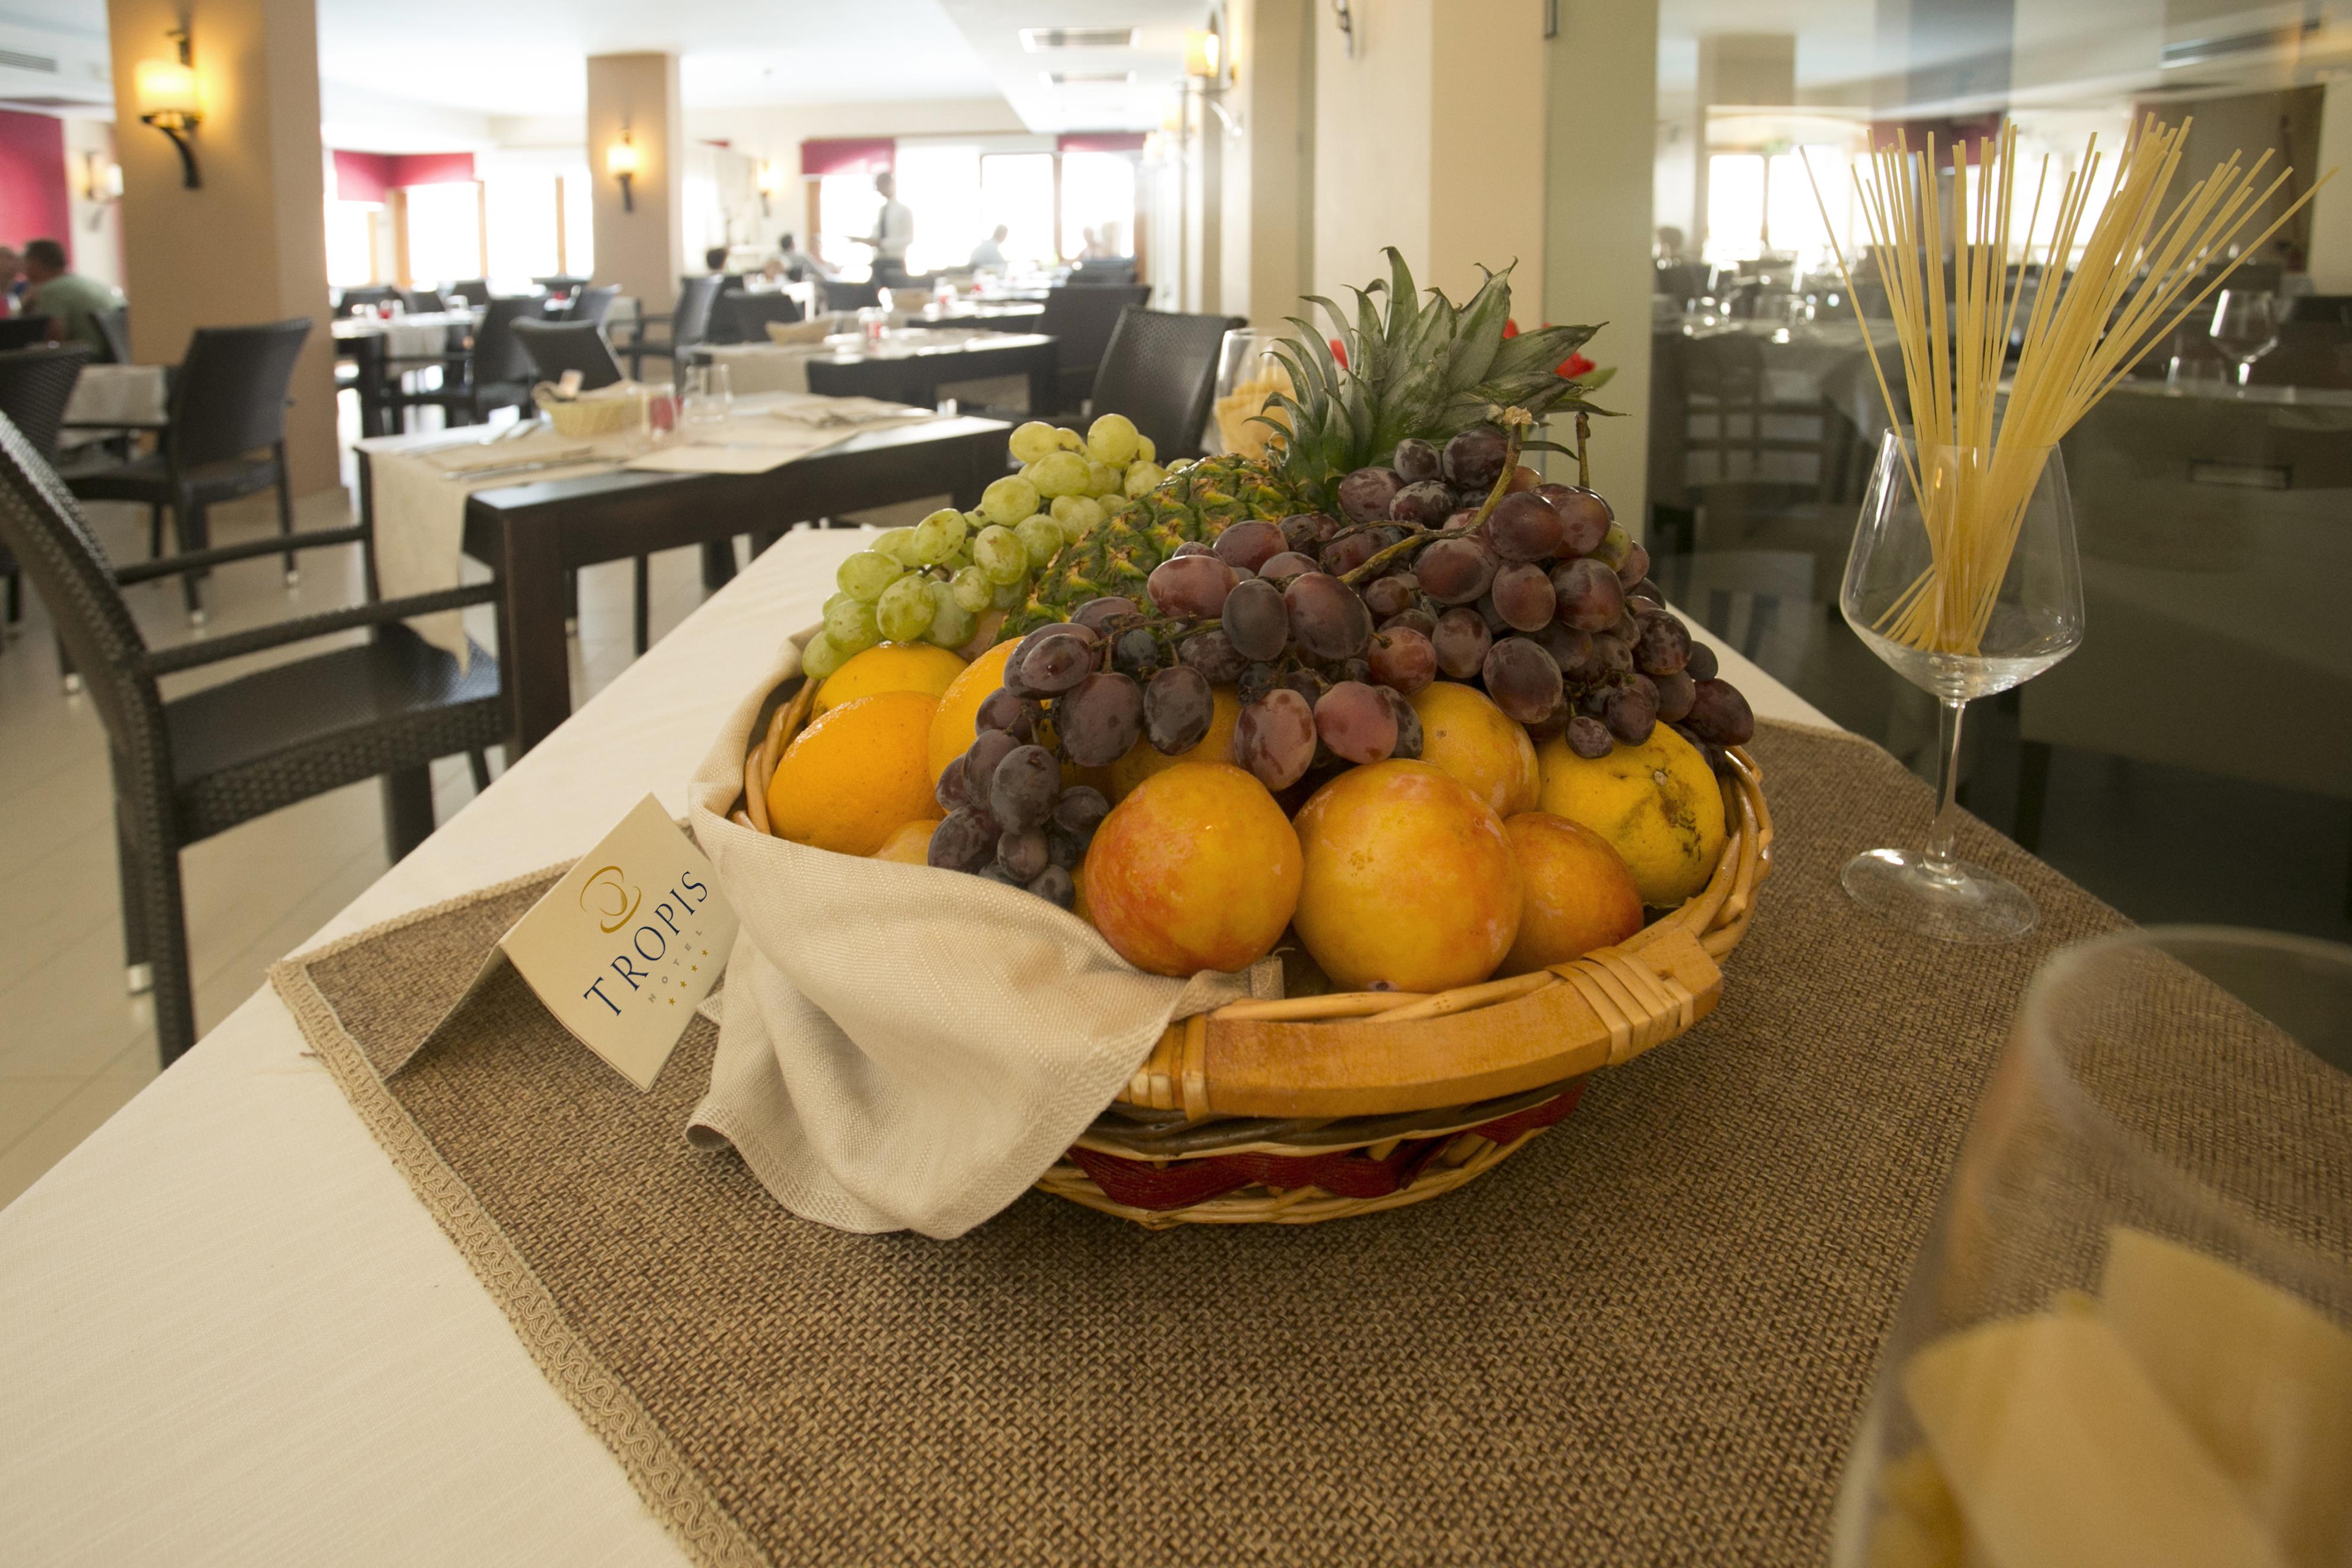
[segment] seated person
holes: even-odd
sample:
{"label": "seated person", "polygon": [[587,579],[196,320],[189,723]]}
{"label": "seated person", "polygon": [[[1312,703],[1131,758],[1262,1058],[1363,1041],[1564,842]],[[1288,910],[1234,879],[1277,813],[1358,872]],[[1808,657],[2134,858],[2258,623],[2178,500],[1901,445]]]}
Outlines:
{"label": "seated person", "polygon": [[1009,233],[1009,226],[1000,223],[993,230],[991,236],[974,247],[971,253],[968,264],[971,268],[1003,268],[1007,263],[1002,247]]}
{"label": "seated person", "polygon": [[707,272],[722,276],[721,292],[741,290],[744,282],[742,275],[727,272],[727,265],[730,252],[729,247],[721,246],[707,248],[704,258]]}
{"label": "seated person", "polygon": [[84,342],[103,355],[107,351],[106,340],[97,322],[98,314],[118,308],[122,301],[115,290],[102,283],[69,271],[65,248],[55,238],[34,239],[24,247],[22,266],[29,285],[24,303],[25,313],[49,317],[52,341]]}

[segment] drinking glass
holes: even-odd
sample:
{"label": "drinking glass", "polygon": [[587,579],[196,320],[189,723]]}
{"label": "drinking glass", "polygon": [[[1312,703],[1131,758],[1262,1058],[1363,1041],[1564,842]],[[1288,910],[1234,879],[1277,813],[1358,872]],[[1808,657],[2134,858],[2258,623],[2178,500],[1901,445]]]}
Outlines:
{"label": "drinking glass", "polygon": [[1842,1481],[1832,1563],[2341,1563],[2352,1543],[2352,947],[2276,933],[2175,926],[2123,931],[2059,952],[2034,976],[1969,1131],[1896,1314]]}
{"label": "drinking glass", "polygon": [[729,367],[722,364],[700,364],[688,367],[683,409],[684,421],[690,425],[716,424],[726,419],[731,406],[731,385]]}
{"label": "drinking glass", "polygon": [[1967,701],[2010,689],[2047,669],[2079,645],[2084,612],[2071,502],[2057,448],[1925,447],[1898,430],[1885,436],[1854,536],[1841,595],[1843,617],[1874,655],[1939,701],[1939,803],[1924,852],[1884,847],[1857,856],[1843,868],[1842,883],[1854,901],[1911,931],[1948,941],[1994,942],[2011,940],[2032,929],[2039,914],[2030,896],[2008,880],[1953,855],[1961,721]]}
{"label": "drinking glass", "polygon": [[2263,290],[2224,289],[2218,295],[2209,334],[2223,354],[2237,364],[2237,385],[2247,386],[2252,364],[2277,345],[2279,312],[2275,297]]}

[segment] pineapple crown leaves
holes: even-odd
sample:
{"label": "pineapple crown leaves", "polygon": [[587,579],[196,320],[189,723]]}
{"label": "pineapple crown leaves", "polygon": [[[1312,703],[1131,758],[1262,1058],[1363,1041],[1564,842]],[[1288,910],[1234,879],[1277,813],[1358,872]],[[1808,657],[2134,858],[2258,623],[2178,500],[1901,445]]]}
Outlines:
{"label": "pineapple crown leaves", "polygon": [[1402,255],[1389,247],[1390,278],[1352,292],[1353,320],[1328,298],[1308,297],[1328,319],[1347,354],[1344,367],[1312,321],[1290,318],[1299,335],[1274,348],[1290,376],[1293,390],[1267,399],[1287,416],[1287,426],[1261,415],[1261,421],[1282,433],[1285,477],[1328,505],[1338,479],[1355,468],[1386,460],[1399,441],[1412,437],[1442,443],[1485,420],[1491,406],[1521,407],[1538,418],[1556,410],[1604,413],[1583,401],[1580,384],[1558,376],[1556,368],[1592,337],[1596,326],[1555,326],[1504,336],[1510,306],[1509,268],[1488,272],[1469,302],[1457,306],[1438,289],[1419,290]]}

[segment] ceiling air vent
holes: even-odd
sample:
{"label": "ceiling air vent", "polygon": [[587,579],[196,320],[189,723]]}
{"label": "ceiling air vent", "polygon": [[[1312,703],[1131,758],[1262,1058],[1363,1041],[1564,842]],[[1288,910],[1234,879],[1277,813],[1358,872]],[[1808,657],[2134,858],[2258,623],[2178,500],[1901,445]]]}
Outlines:
{"label": "ceiling air vent", "polygon": [[1049,83],[1057,87],[1080,86],[1127,86],[1132,84],[1135,74],[1131,72],[1054,72],[1045,74]]}
{"label": "ceiling air vent", "polygon": [[0,47],[0,67],[56,75],[59,69],[59,62],[54,58],[37,56]]}
{"label": "ceiling air vent", "polygon": [[2320,30],[2320,22],[2310,18],[2300,24],[2219,37],[2195,39],[2165,46],[2160,56],[2160,68],[2169,69],[2268,50],[2290,48]]}
{"label": "ceiling air vent", "polygon": [[1066,48],[1127,48],[1135,47],[1139,30],[1132,26],[1113,27],[1045,28],[1025,28],[1019,30],[1023,47],[1030,52]]}

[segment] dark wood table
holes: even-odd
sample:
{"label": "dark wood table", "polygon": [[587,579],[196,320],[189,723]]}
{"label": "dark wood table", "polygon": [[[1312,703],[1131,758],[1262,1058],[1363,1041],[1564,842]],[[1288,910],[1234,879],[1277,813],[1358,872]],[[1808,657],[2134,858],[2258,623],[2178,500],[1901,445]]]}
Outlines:
{"label": "dark wood table", "polygon": [[1031,412],[1041,416],[1055,410],[1058,380],[1057,342],[1054,337],[1032,332],[993,333],[956,345],[925,346],[847,358],[815,356],[806,361],[807,390],[824,395],[859,395],[921,406],[936,406],[940,384],[1017,374],[1028,377]]}
{"label": "dark wood table", "polygon": [[[568,574],[581,567],[688,545],[706,547],[706,581],[732,574],[731,539],[741,532],[771,538],[796,523],[944,493],[961,509],[975,506],[985,485],[1006,471],[1006,423],[975,417],[958,417],[858,435],[833,447],[756,475],[696,475],[618,471],[479,490],[468,500],[463,539],[464,552],[491,566],[502,585],[499,654],[513,712],[516,755],[530,749],[570,717],[572,699],[565,622],[569,614]],[[373,521],[367,454],[361,453],[362,518]]]}

